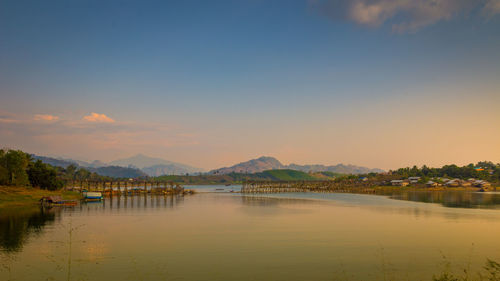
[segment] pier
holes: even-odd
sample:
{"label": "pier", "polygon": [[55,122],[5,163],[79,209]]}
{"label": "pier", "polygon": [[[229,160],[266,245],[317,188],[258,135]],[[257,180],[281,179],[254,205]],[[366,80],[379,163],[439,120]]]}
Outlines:
{"label": "pier", "polygon": [[354,181],[344,181],[340,182],[334,181],[250,181],[244,182],[240,193],[279,193],[302,192],[325,192],[348,193],[375,193],[373,187],[373,183],[352,180]]}
{"label": "pier", "polygon": [[109,196],[118,195],[125,195],[123,196],[142,194],[180,194],[184,193],[184,188],[180,185],[173,182],[169,182],[163,181],[159,182],[155,181],[68,181],[64,187],[68,190],[74,190],[82,192],[83,190],[90,191],[101,192],[105,195]]}

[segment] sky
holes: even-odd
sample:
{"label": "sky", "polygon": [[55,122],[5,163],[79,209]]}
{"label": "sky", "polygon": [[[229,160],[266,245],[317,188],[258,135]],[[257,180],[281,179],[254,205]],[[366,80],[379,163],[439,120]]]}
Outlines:
{"label": "sky", "polygon": [[452,163],[461,165],[484,160],[500,162],[500,0],[256,0],[206,1],[60,0],[49,1],[0,0],[0,146],[42,155],[79,159],[109,161],[140,153],[207,169],[219,168],[265,155],[275,157],[284,163],[335,165],[340,163],[387,169],[417,165],[439,166]]}

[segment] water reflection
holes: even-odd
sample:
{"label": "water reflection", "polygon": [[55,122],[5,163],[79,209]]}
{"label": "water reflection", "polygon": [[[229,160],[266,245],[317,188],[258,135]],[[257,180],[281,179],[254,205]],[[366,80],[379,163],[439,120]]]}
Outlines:
{"label": "water reflection", "polygon": [[134,196],[120,196],[108,197],[104,200],[99,202],[89,202],[80,204],[75,208],[75,212],[100,212],[105,211],[118,212],[135,211],[150,209],[163,209],[176,208],[184,202],[184,197],[181,195],[140,195]]}
{"label": "water reflection", "polygon": [[11,252],[20,251],[24,243],[33,235],[38,235],[42,232],[44,227],[54,222],[60,210],[58,209],[52,209],[40,207],[34,207],[32,208],[18,208],[3,210],[0,211],[0,249],[1,249],[7,252]]}
{"label": "water reflection", "polygon": [[55,221],[60,219],[63,214],[68,213],[90,214],[91,213],[106,213],[109,211],[114,213],[125,212],[135,212],[143,210],[166,209],[173,209],[182,204],[184,200],[183,196],[162,196],[148,195],[144,196],[112,197],[99,202],[83,202],[73,207],[54,206],[50,207],[34,206],[19,208],[19,207],[0,210],[0,250],[7,252],[19,252],[31,236],[41,234],[46,226],[52,225]]}
{"label": "water reflection", "polygon": [[412,201],[416,202],[435,203],[441,204],[442,206],[454,208],[477,208],[500,209],[500,193],[485,193],[475,192],[453,191],[406,191],[404,192],[396,192],[387,194],[390,198],[400,200]]}

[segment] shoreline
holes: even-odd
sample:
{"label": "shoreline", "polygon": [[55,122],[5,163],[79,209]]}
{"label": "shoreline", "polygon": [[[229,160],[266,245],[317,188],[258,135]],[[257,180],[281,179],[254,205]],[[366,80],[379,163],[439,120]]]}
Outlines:
{"label": "shoreline", "polygon": [[28,206],[38,204],[40,199],[45,196],[61,196],[65,200],[73,200],[80,199],[80,194],[76,192],[70,191],[61,190],[55,191],[44,190],[36,188],[28,187],[1,186],[0,186],[0,208],[11,207]]}

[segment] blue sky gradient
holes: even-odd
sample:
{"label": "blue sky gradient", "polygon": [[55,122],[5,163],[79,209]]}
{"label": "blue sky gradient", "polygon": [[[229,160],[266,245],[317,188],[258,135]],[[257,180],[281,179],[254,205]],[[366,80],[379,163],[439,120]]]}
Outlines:
{"label": "blue sky gradient", "polygon": [[[351,2],[362,6],[349,6],[346,1],[142,1],[4,1],[0,2],[0,117],[1,143],[36,153],[81,158],[108,160],[141,152],[206,168],[213,168],[265,154],[277,157],[285,162],[336,164],[340,162],[385,168],[417,164],[439,165],[452,162],[465,163],[480,160],[500,161],[500,148],[493,139],[500,137],[497,128],[500,121],[500,21],[498,1],[443,1],[446,5],[428,15],[422,7],[389,0]],[[409,140],[406,146],[395,137],[433,134],[443,146],[421,146],[415,153],[401,159],[401,152],[419,144],[421,140]],[[473,131],[476,136],[454,146],[444,145],[447,136]],[[114,121],[86,124],[82,118],[93,112],[106,115]],[[377,4],[378,14],[355,13],[367,3]],[[56,116],[56,120],[33,124],[36,114]],[[381,135],[374,138],[362,134],[375,129]],[[415,27],[394,31],[402,22]],[[486,118],[485,123],[473,123],[478,118]],[[56,131],[33,129],[48,126]],[[419,1],[424,8],[428,0]],[[468,152],[457,156],[457,151]]]}

